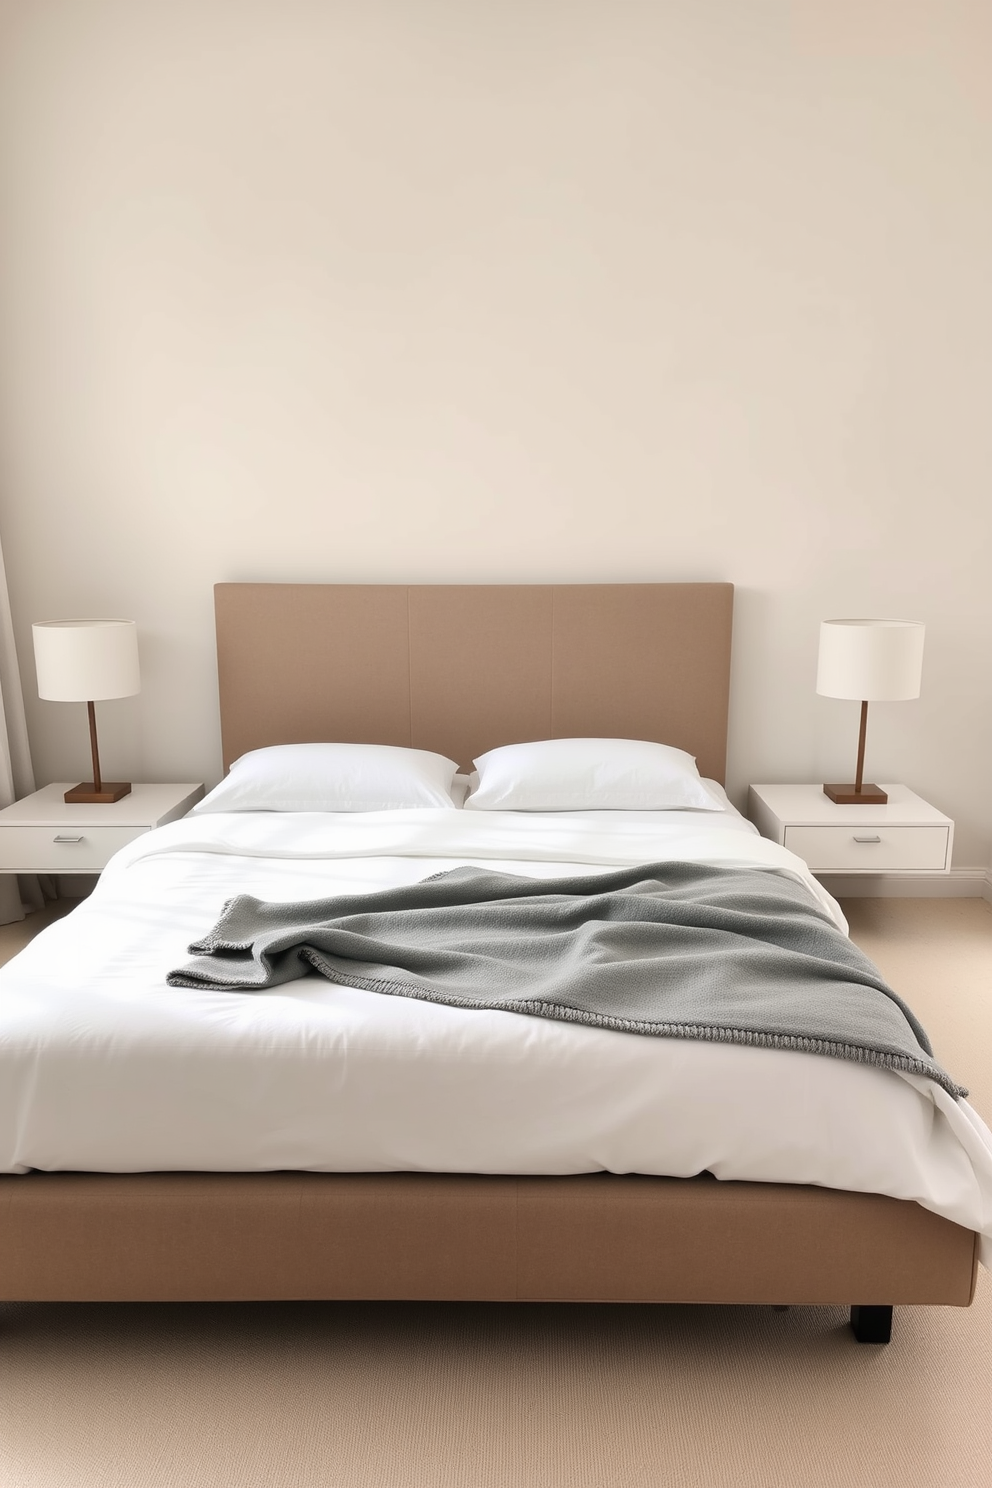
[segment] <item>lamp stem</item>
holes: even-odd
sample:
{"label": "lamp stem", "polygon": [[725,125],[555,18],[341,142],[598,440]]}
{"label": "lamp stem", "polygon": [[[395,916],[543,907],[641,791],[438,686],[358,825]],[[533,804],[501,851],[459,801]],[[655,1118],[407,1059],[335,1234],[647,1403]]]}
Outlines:
{"label": "lamp stem", "polygon": [[102,789],[98,748],[95,709],[94,701],[88,701],[87,705],[92,759],[94,793],[99,793]]}
{"label": "lamp stem", "polygon": [[861,705],[860,726],[855,787],[855,793],[860,794],[862,790],[868,707],[868,700],[863,700]]}

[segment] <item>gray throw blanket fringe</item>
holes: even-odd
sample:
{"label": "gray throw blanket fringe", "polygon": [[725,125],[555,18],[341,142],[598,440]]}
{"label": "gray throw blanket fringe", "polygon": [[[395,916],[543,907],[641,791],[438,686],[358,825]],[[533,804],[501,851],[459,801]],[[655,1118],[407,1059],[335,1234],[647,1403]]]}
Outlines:
{"label": "gray throw blanket fringe", "polygon": [[775,870],[718,868],[683,862],[663,862],[596,874],[548,880],[459,867],[416,883],[382,891],[299,903],[270,903],[243,894],[228,902],[215,928],[188,948],[199,959],[167,975],[169,985],[225,991],[264,991],[317,971],[333,983],[468,1008],[507,1010],[641,1034],[762,1046],[836,1057],[927,1076],[956,1098],[967,1093],[938,1066],[925,1032],[911,1011],[797,880]]}

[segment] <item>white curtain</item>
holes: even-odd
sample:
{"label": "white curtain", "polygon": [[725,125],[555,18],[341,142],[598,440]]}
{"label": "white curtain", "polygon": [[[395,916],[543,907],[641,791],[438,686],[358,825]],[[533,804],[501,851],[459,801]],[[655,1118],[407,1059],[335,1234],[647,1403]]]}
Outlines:
{"label": "white curtain", "polygon": [[[3,555],[0,549],[0,808],[35,790],[18,664],[14,640]],[[27,911],[42,907],[45,896],[37,875],[18,875],[0,873],[0,924],[23,919]]]}

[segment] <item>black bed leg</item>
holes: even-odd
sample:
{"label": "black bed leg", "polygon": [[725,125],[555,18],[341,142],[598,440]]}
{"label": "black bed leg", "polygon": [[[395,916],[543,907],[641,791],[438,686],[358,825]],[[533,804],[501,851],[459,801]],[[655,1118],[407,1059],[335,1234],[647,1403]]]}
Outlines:
{"label": "black bed leg", "polygon": [[860,1343],[887,1344],[891,1338],[893,1307],[889,1306],[852,1306],[850,1312],[850,1324],[856,1340]]}

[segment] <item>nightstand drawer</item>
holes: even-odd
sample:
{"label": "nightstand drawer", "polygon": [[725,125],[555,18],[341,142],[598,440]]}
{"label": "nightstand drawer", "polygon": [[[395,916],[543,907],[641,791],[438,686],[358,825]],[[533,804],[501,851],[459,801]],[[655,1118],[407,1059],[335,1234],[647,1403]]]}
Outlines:
{"label": "nightstand drawer", "polygon": [[146,828],[132,826],[128,827],[77,826],[60,824],[48,826],[0,826],[0,871],[52,873],[100,872],[117,850],[144,834]]}
{"label": "nightstand drawer", "polygon": [[806,861],[813,872],[837,871],[841,872],[944,871],[947,866],[949,830],[946,826],[884,826],[852,823],[844,825],[787,825],[784,834],[784,845]]}

